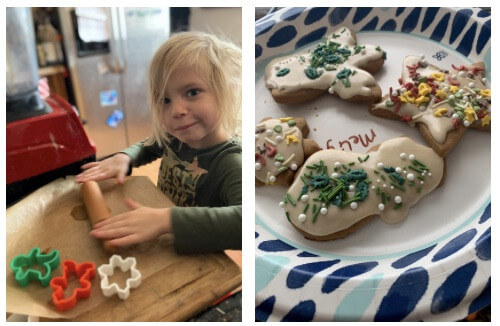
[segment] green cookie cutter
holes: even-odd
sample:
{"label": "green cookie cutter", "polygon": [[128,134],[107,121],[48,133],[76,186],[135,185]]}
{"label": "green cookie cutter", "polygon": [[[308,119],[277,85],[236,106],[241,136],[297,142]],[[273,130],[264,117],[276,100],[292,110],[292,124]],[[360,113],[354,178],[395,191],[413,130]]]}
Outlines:
{"label": "green cookie cutter", "polygon": [[[46,254],[41,253],[40,247],[34,247],[27,256],[22,254],[13,258],[10,263],[10,267],[14,273],[15,279],[21,287],[27,286],[31,280],[39,280],[43,287],[47,287],[49,284],[52,277],[51,272],[58,267],[60,263],[59,250],[53,250]],[[44,276],[39,270],[37,270],[30,267],[37,264],[45,268],[46,271]],[[23,266],[26,269],[23,271]]]}

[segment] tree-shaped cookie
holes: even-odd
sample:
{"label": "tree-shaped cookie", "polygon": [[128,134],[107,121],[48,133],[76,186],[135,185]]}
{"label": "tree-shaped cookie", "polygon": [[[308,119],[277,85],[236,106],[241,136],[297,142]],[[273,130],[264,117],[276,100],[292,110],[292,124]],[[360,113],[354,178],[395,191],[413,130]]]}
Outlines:
{"label": "tree-shaped cookie", "polygon": [[377,46],[371,45],[358,45],[354,33],[346,27],[340,27],[309,51],[278,58],[271,61],[266,67],[266,85],[270,90],[275,101],[279,103],[299,103],[308,101],[328,92],[350,101],[358,101],[375,102],[381,98],[381,89],[371,74],[379,70],[383,64],[386,56],[385,52]]}
{"label": "tree-shaped cookie", "polygon": [[483,63],[477,63],[467,66],[461,65],[457,66],[453,65],[449,70],[441,69],[427,62],[423,56],[409,56],[404,59],[402,78],[399,79],[399,87],[394,89],[391,87],[387,95],[370,109],[371,113],[377,116],[404,121],[412,126],[416,125],[426,141],[440,156],[446,156],[469,128],[489,131],[491,124],[491,91],[487,86]]}
{"label": "tree-shaped cookie", "polygon": [[415,205],[420,199],[442,183],[445,169],[444,160],[430,148],[417,143],[407,137],[399,137],[384,142],[371,149],[368,153],[362,154],[339,150],[324,150],[316,152],[307,159],[294,182],[279,204],[285,211],[286,218],[295,228],[307,238],[319,241],[331,240],[346,237],[377,214],[385,222],[393,224],[402,221],[407,215],[411,206]]}
{"label": "tree-shaped cookie", "polygon": [[319,145],[313,140],[306,138],[310,130],[304,118],[300,118],[286,117],[278,119],[265,118],[256,126],[255,133],[255,174],[257,186],[277,184],[288,187],[293,182],[296,172],[302,165],[305,159],[320,149]]}

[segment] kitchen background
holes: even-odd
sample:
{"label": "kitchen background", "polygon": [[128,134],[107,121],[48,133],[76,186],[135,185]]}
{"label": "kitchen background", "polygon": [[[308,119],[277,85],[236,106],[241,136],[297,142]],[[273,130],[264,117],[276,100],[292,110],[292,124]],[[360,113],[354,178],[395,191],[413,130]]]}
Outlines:
{"label": "kitchen background", "polygon": [[98,160],[149,136],[151,128],[146,86],[146,75],[149,62],[157,48],[174,32],[193,30],[210,32],[224,36],[237,44],[241,45],[241,8],[95,8],[33,8],[32,13],[37,43],[37,51],[41,77],[46,77],[51,91],[60,95],[77,108],[87,133],[96,146]]}

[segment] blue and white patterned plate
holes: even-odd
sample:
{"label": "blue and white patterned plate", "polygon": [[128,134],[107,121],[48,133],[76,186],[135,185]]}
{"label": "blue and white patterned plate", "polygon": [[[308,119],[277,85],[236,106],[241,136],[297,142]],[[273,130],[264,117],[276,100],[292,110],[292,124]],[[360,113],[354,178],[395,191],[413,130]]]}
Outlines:
{"label": "blue and white patterned plate", "polygon": [[[324,242],[307,241],[291,227],[278,203],[285,189],[278,186],[256,188],[256,319],[265,321],[455,321],[490,304],[491,263],[490,259],[491,173],[490,134],[470,130],[447,158],[447,172],[445,184],[428,195],[412,208],[404,222],[390,226],[376,218],[346,239]],[[366,105],[347,103],[326,94],[312,102],[298,105],[279,105],[274,102],[263,81],[264,66],[273,58],[307,48],[341,25],[346,26],[357,32],[358,43],[379,44],[387,53],[387,60],[382,70],[374,75],[385,94],[401,74],[403,58],[407,55],[425,55],[428,62],[442,67],[484,61],[489,79],[491,58],[490,37],[491,15],[480,9],[454,8],[285,8],[256,22],[256,123],[265,117],[301,116],[306,118],[311,130],[310,135],[320,146],[362,152],[382,141],[404,134],[424,144],[419,132],[399,122],[378,118],[369,114]]]}

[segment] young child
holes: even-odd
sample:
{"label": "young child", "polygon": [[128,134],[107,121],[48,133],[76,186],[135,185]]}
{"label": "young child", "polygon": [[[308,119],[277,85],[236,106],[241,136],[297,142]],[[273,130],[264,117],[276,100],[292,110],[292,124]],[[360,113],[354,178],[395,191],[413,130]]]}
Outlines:
{"label": "young child", "polygon": [[149,67],[148,87],[153,124],[152,136],[102,161],[89,163],[82,166],[83,172],[75,177],[77,182],[96,181],[113,178],[122,183],[131,166],[136,167],[149,163],[158,158],[162,158],[157,185],[177,206],[160,209],[142,206],[130,199],[125,200],[130,208],[129,212],[115,216],[95,225],[90,234],[96,238],[111,239],[111,245],[124,246],[150,240],[166,233],[174,233],[174,247],[178,253],[197,253],[241,248],[241,143],[236,137],[241,124],[241,50],[233,44],[208,34],[197,32],[185,32],[173,36],[157,50]]}

